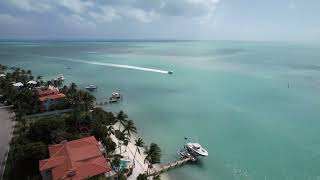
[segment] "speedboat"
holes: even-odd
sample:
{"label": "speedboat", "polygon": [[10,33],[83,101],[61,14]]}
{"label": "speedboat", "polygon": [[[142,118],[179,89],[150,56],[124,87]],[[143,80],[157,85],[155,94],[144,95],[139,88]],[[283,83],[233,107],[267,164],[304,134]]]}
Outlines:
{"label": "speedboat", "polygon": [[97,89],[97,86],[93,85],[90,85],[84,88],[88,89],[86,90],[92,91]]}
{"label": "speedboat", "polygon": [[200,144],[196,143],[190,143],[192,142],[188,143],[185,146],[187,150],[191,153],[195,155],[205,156],[209,156],[208,155],[207,149],[206,151],[203,147],[202,148]]}
{"label": "speedboat", "polygon": [[173,71],[168,71],[168,74],[173,74]]}
{"label": "speedboat", "polygon": [[121,97],[120,93],[117,92],[113,92],[112,94],[112,98],[117,98],[117,99],[121,98]]}

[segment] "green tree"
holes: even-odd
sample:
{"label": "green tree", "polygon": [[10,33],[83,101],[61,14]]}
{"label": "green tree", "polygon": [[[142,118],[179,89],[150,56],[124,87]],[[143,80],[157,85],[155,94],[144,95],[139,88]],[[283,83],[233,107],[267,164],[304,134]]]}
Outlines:
{"label": "green tree", "polygon": [[151,143],[150,147],[149,148],[147,147],[145,152],[144,152],[146,155],[144,162],[146,162],[144,163],[148,162],[148,168],[147,173],[148,173],[150,168],[152,168],[154,164],[160,163],[161,154],[161,150],[159,146],[156,144],[155,143]]}
{"label": "green tree", "polygon": [[136,152],[135,150],[134,158],[135,158],[137,151],[140,155],[140,149],[138,149],[144,147],[144,143],[142,138],[139,138],[135,140]]}
{"label": "green tree", "polygon": [[139,174],[137,178],[137,180],[147,180],[148,178],[149,177],[145,174]]}
{"label": "green tree", "polygon": [[159,175],[157,175],[153,177],[153,180],[161,180],[161,176]]}
{"label": "green tree", "polygon": [[128,120],[126,124],[125,122],[124,129],[122,132],[126,134],[127,138],[127,140],[125,142],[125,147],[126,145],[125,152],[127,149],[127,147],[129,143],[131,135],[131,133],[137,133],[137,129],[134,124],[132,120]]}
{"label": "green tree", "polygon": [[113,140],[109,137],[103,137],[101,140],[103,145],[105,146],[107,154],[109,154],[115,151],[116,147],[116,143],[112,141]]}
{"label": "green tree", "polygon": [[128,121],[124,124],[124,128],[122,132],[125,133],[130,137],[131,137],[131,133],[137,133],[137,128],[135,126],[133,121],[131,120],[126,120]]}
{"label": "green tree", "polygon": [[122,125],[123,125],[127,122],[127,118],[128,118],[127,114],[125,113],[121,110],[117,115],[116,119],[119,124],[119,132],[121,129],[120,130],[121,126]]}
{"label": "green tree", "polygon": [[65,124],[63,120],[57,119],[55,117],[53,118],[43,118],[38,120],[31,124],[27,137],[28,136],[31,140],[36,141],[41,141],[47,144],[51,144],[55,142],[55,136],[52,135],[52,132],[59,129],[63,129],[65,128]]}
{"label": "green tree", "polygon": [[39,160],[47,158],[48,153],[47,152],[47,145],[41,142],[30,142],[32,143],[20,144],[15,146],[14,153],[14,164],[12,173],[13,172],[17,172],[19,173],[14,173],[14,179],[29,179],[29,178],[40,174],[39,173],[38,167],[39,169]]}

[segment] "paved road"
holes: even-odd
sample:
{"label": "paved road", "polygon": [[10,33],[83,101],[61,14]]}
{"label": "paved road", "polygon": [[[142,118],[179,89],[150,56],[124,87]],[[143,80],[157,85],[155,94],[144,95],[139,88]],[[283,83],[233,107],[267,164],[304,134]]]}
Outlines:
{"label": "paved road", "polygon": [[14,118],[14,114],[12,112],[8,111],[9,109],[1,104],[0,105],[0,176],[1,174],[0,179],[1,179],[4,168],[5,161],[6,159],[6,155],[9,148],[9,142],[10,142],[14,124],[15,123],[11,120]]}

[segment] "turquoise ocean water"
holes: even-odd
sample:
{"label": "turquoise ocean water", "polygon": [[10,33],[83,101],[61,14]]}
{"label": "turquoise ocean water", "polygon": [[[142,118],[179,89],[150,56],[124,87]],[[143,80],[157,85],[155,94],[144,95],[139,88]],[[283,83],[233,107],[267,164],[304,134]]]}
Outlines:
{"label": "turquoise ocean water", "polygon": [[[202,159],[199,163],[185,166],[167,173],[172,179],[199,180],[314,180],[320,179],[320,78],[320,45],[312,44],[261,42],[203,41],[92,42],[88,41],[76,42],[55,42],[45,41],[37,42],[28,41],[24,42],[0,42],[0,63],[31,69],[38,75],[42,75],[48,79],[64,73],[68,83],[75,82],[82,88],[90,84],[98,85],[98,90],[95,94],[99,101],[105,101],[114,90],[124,94],[124,100],[120,103],[103,107],[108,110],[117,111],[121,109],[125,110],[138,126],[139,134],[148,142],[156,142],[161,146],[163,153],[162,162],[167,162],[176,158],[176,151],[185,143],[184,136],[202,144],[209,152],[209,157]],[[173,71],[172,75],[146,71],[105,66],[103,63],[119,64]]]}

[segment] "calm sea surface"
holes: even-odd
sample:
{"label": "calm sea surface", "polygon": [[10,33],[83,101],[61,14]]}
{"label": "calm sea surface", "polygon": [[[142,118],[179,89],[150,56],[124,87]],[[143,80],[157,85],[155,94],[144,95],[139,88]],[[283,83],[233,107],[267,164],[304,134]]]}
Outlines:
{"label": "calm sea surface", "polygon": [[[121,109],[125,110],[138,126],[139,132],[138,136],[142,136],[147,143],[156,142],[161,146],[163,153],[163,163],[171,161],[177,157],[176,152],[185,142],[184,136],[200,143],[209,151],[209,157],[202,159],[198,164],[188,165],[167,173],[172,179],[203,180],[320,180],[320,45],[291,43],[211,41],[125,42],[28,42],[0,42],[0,63],[30,69],[37,75],[43,75],[47,80],[64,73],[68,83],[75,82],[82,88],[90,84],[98,85],[98,90],[95,94],[99,101],[105,101],[115,90],[125,95],[123,101],[117,104],[103,106],[108,110],[117,111]],[[163,70],[173,70],[172,75],[135,69],[107,66],[107,63],[126,65]]]}

